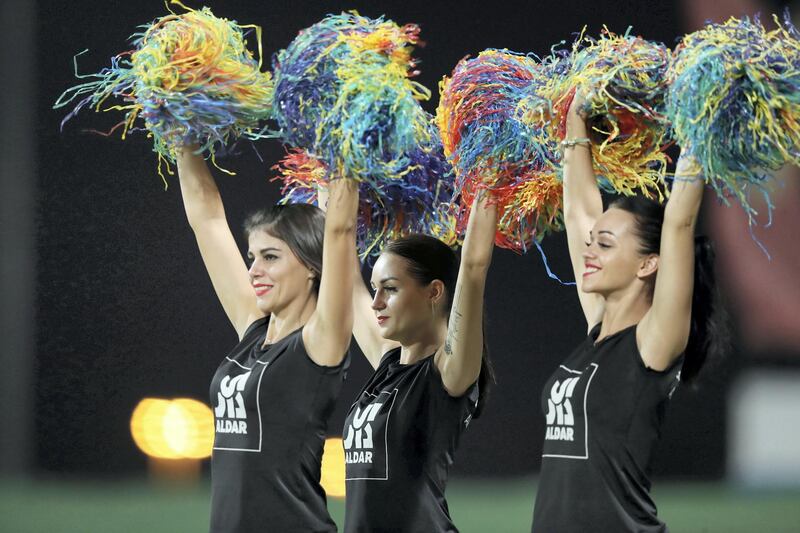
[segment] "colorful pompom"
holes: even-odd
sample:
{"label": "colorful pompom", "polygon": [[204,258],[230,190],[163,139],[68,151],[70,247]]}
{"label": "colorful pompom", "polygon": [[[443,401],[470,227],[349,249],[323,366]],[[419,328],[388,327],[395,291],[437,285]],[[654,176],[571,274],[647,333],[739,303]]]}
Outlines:
{"label": "colorful pompom", "polygon": [[[434,236],[453,247],[460,242],[455,229],[455,219],[450,201],[453,195],[451,169],[445,158],[434,131],[430,138],[405,155],[409,163],[396,180],[383,182],[377,190],[371,182],[362,181],[359,187],[360,201],[358,217],[357,242],[361,257],[371,259],[378,255],[386,241],[411,233],[422,233]],[[302,150],[296,149],[289,152],[279,165],[272,168],[280,174],[274,179],[283,181],[282,193],[282,203],[318,203],[319,186],[324,188],[331,174],[324,163]]]}
{"label": "colorful pompom", "polygon": [[358,221],[358,244],[362,257],[375,257],[385,241],[410,233],[429,233],[454,246],[458,241],[450,202],[453,196],[451,169],[442,152],[441,143],[430,118],[418,102],[430,97],[429,91],[409,78],[416,74],[411,52],[418,39],[418,28],[413,25],[399,26],[390,21],[362,17],[352,12],[330,17],[302,31],[288,47],[277,54],[273,61],[275,80],[274,108],[280,136],[291,150],[277,169],[283,182],[283,202],[317,203],[318,187],[335,178],[350,178],[360,181],[360,204]]}
{"label": "colorful pompom", "polygon": [[593,138],[592,153],[594,166],[604,188],[627,195],[638,193],[663,198],[668,157],[663,151],[667,143],[667,124],[663,114],[663,108],[666,91],[665,75],[671,60],[670,50],[664,45],[628,35],[616,35],[605,29],[598,40],[582,35],[574,44],[570,54],[558,50],[543,61],[544,69],[552,73],[539,91],[540,100],[548,104],[549,126],[543,130],[546,139],[554,138],[560,141],[565,138],[567,113],[578,88],[587,95],[587,115]]}
{"label": "colorful pompom", "polygon": [[[246,29],[254,29],[261,50],[260,27],[242,26],[233,21],[215,17],[209,9],[192,10],[173,0],[188,11],[182,14],[171,14],[158,19],[131,38],[134,49],[115,56],[110,67],[94,75],[78,77],[95,79],[67,90],[54,105],[57,109],[84,95],[64,122],[88,105],[98,111],[114,109],[125,112],[125,119],[113,129],[123,126],[122,137],[135,126],[138,117],[154,139],[154,148],[160,160],[174,161],[175,149],[185,144],[197,144],[214,154],[223,150],[228,143],[244,135],[258,138],[261,121],[270,117],[273,87],[270,72],[261,72],[261,64],[245,46]],[[110,97],[121,98],[125,104],[103,107]]]}
{"label": "colorful pompom", "polygon": [[305,149],[337,176],[372,182],[376,190],[382,181],[397,179],[410,163],[408,156],[428,133],[428,119],[417,101],[430,97],[428,90],[408,78],[415,74],[411,52],[418,39],[418,28],[413,25],[399,26],[390,21],[362,17],[353,12],[328,17],[301,32],[290,46],[278,53],[273,60],[275,79],[274,111],[279,127],[279,135],[288,146]]}
{"label": "colorful pompom", "polygon": [[722,24],[709,24],[699,31],[686,35],[676,49],[673,65],[669,73],[670,88],[666,108],[677,143],[692,151],[701,166],[706,180],[724,198],[733,195],[743,206],[751,218],[757,214],[748,202],[748,195],[754,190],[768,197],[768,176],[787,163],[800,164],[800,42],[798,33],[787,17],[782,27],[776,17],[777,28],[768,32],[758,20],[732,18]]}
{"label": "colorful pompom", "polygon": [[523,113],[529,110],[530,105],[522,105],[535,96],[538,87],[544,83],[542,67],[533,58],[505,50],[490,49],[480,53],[476,58],[462,60],[455,68],[450,78],[445,77],[440,84],[440,102],[435,118],[442,137],[445,152],[456,173],[455,192],[460,195],[459,232],[465,229],[473,199],[478,190],[488,189],[498,206],[499,223],[496,238],[497,245],[520,252],[526,252],[535,240],[540,240],[548,231],[561,229],[561,185],[557,178],[557,145],[554,139],[548,139],[533,120],[524,120]]}

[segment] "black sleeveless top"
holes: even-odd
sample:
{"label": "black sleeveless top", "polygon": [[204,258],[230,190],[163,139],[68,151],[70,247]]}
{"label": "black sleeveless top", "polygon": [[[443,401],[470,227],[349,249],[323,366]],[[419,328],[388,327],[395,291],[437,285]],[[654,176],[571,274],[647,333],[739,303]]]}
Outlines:
{"label": "black sleeveless top", "polygon": [[461,397],[451,397],[445,389],[432,355],[408,366],[400,363],[400,348],[387,352],[348,413],[343,432],[346,468],[346,510],[344,531],[350,533],[457,532],[451,520],[445,496],[447,477],[461,435],[474,415],[479,390],[476,383]]}
{"label": "black sleeveless top", "polygon": [[272,531],[284,533],[335,532],[336,528],[327,511],[325,494],[319,483],[321,460],[328,418],[331,414],[349,363],[349,354],[338,367],[319,366],[310,359],[303,344],[301,328],[272,345],[262,349],[266,333],[267,318],[262,318],[250,325],[239,343],[222,362],[212,380],[210,393],[215,419],[215,438],[211,464],[212,470],[211,533],[242,533]]}
{"label": "black sleeveless top", "polygon": [[665,532],[668,528],[657,518],[656,507],[650,496],[649,467],[654,446],[659,439],[666,406],[679,381],[682,357],[664,372],[648,369],[642,360],[636,342],[636,326],[630,326],[594,344],[601,328],[598,323],[583,343],[564,361],[546,383],[541,402],[547,424],[540,477],[533,518],[533,531],[537,533],[602,532]]}

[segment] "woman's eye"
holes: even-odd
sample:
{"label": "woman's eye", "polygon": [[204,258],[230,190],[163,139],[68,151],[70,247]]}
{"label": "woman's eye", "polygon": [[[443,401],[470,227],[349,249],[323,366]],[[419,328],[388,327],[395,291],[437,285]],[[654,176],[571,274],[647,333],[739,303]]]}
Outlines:
{"label": "woman's eye", "polygon": [[389,292],[396,292],[396,288],[392,286],[385,286],[383,289],[384,291]]}
{"label": "woman's eye", "polygon": [[277,259],[279,258],[275,255],[271,254],[266,254],[263,256],[265,260],[270,261]]}
{"label": "woman's eye", "polygon": [[598,243],[598,244],[600,247],[605,249],[610,248],[610,245],[608,244],[602,243]]}

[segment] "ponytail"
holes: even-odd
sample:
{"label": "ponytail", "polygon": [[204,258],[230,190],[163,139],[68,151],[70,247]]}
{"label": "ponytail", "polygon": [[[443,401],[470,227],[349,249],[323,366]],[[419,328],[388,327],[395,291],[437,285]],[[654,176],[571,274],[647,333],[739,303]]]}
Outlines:
{"label": "ponytail", "polygon": [[481,367],[478,382],[478,387],[479,397],[473,418],[477,419],[481,416],[492,389],[496,383],[496,377],[488,348],[486,332],[486,314],[484,309],[482,328],[483,330],[483,341]]}
{"label": "ponytail", "polygon": [[711,242],[706,236],[696,236],[695,243],[694,288],[692,299],[690,334],[684,356],[684,361],[681,373],[681,381],[688,383],[693,381],[704,366],[712,366],[720,360],[730,347],[727,312],[721,302],[714,269],[715,253]]}

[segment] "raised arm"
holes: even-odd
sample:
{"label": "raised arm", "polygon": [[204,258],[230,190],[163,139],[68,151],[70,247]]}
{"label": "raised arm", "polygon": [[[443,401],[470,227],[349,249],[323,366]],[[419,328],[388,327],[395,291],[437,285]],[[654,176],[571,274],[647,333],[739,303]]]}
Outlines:
{"label": "raised arm", "polygon": [[652,305],[641,321],[637,329],[637,342],[643,360],[647,366],[656,370],[666,370],[686,348],[690,331],[692,299],[694,287],[694,263],[695,259],[694,232],[704,188],[704,183],[697,164],[692,156],[682,153],[677,164],[676,177],[665,210],[661,238],[659,260]]}
{"label": "raised arm", "polygon": [[567,143],[563,147],[563,195],[564,217],[569,249],[578,295],[587,324],[587,329],[591,330],[601,319],[603,311],[603,299],[598,295],[584,293],[582,289],[582,278],[585,269],[583,255],[593,226],[603,211],[602,199],[593,169],[590,146],[587,141],[590,137],[585,117],[581,115],[580,110],[585,101],[580,91],[577,91],[569,110],[567,119],[566,138]]}
{"label": "raised arm", "polygon": [[461,256],[461,262],[455,288],[445,344],[436,354],[436,364],[441,374],[444,387],[451,396],[457,397],[463,395],[472,384],[477,380],[480,373],[483,351],[483,311],[485,284],[487,274],[491,261],[497,222],[497,212],[495,204],[487,204],[487,195],[479,194],[473,203]]}
{"label": "raised arm", "polygon": [[[381,335],[372,306],[372,296],[363,280],[361,273],[361,264],[354,246],[352,256],[353,287],[352,294],[353,324],[352,332],[359,347],[372,367],[376,369],[383,354],[400,345],[398,343],[384,339]],[[326,210],[329,196],[327,189],[320,187],[318,194],[318,203],[321,209]]]}
{"label": "raised arm", "polygon": [[351,303],[354,281],[351,261],[355,253],[356,214],[358,205],[358,184],[351,179],[336,179],[331,182],[328,188],[328,204],[325,220],[322,273],[316,309],[303,330],[303,339],[308,353],[312,360],[323,366],[335,366],[340,364],[346,353],[352,335],[353,321],[353,309]]}
{"label": "raised arm", "polygon": [[218,298],[228,318],[241,339],[248,326],[256,319],[264,316],[257,306],[255,294],[251,286],[247,267],[241,255],[227,222],[222,201],[216,184],[202,156],[197,154],[197,146],[186,146],[179,153],[177,159],[181,191],[188,221],[195,235],[202,258]]}

